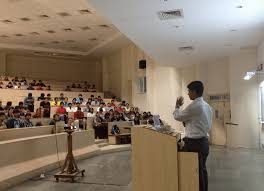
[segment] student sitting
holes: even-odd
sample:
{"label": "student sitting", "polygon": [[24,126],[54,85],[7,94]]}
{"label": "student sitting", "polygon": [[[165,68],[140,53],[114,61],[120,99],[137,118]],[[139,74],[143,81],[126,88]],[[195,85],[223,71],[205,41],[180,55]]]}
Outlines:
{"label": "student sitting", "polygon": [[27,113],[25,116],[25,118],[24,123],[25,127],[33,127],[33,125],[31,121],[30,122],[31,117],[31,113]]}
{"label": "student sitting", "polygon": [[48,101],[52,101],[51,94],[47,94],[47,97],[46,98]]}
{"label": "student sitting", "polygon": [[46,87],[46,85],[41,81],[43,80],[38,80],[40,81],[36,84],[37,86]]}
{"label": "student sitting", "polygon": [[4,112],[0,112],[0,127],[1,129],[6,128],[6,116]]}
{"label": "student sitting", "polygon": [[68,103],[68,108],[67,106],[66,110],[68,113],[71,112],[76,112],[77,110],[77,108],[76,107],[72,107],[72,104],[70,103]]}
{"label": "student sitting", "polygon": [[60,119],[60,118],[58,114],[54,114],[53,117],[53,118],[49,124],[50,125],[54,125],[61,120]]}
{"label": "student sitting", "polygon": [[4,81],[9,81],[8,77],[6,75],[4,78]]}
{"label": "student sitting", "polygon": [[65,98],[63,93],[60,93],[59,101],[64,101],[64,97]]}
{"label": "student sitting", "polygon": [[33,84],[30,84],[27,89],[28,90],[35,90],[33,86],[31,85]]}
{"label": "student sitting", "polygon": [[59,102],[57,96],[56,98],[55,96],[54,101],[51,102],[51,106],[53,107],[58,106],[60,106],[60,100]]}
{"label": "student sitting", "polygon": [[22,77],[21,81],[19,81],[23,84],[21,85],[27,85],[27,79],[26,81],[25,77]]}
{"label": "student sitting", "polygon": [[7,128],[20,128],[25,126],[23,122],[20,118],[20,111],[18,109],[14,109],[13,111],[13,115],[14,117],[8,120],[6,124]]}
{"label": "student sitting", "polygon": [[43,109],[43,117],[46,118],[50,118],[50,103],[47,98],[44,98],[46,99],[41,102],[40,103],[40,107],[44,108]]}
{"label": "student sitting", "polygon": [[33,98],[32,93],[27,94],[29,95],[24,99],[24,105],[31,111],[29,112],[34,112],[34,96]]}
{"label": "student sitting", "polygon": [[13,88],[13,86],[12,82],[9,82],[6,86],[6,88],[11,89],[9,88]]}
{"label": "student sitting", "polygon": [[71,86],[67,86],[65,89],[65,91],[72,91],[70,87]]}
{"label": "student sitting", "polygon": [[74,82],[71,87],[72,88],[76,88],[76,86]]}
{"label": "student sitting", "polygon": [[81,89],[81,87],[82,89],[81,84],[78,84],[77,88]]}
{"label": "student sitting", "polygon": [[84,87],[83,92],[89,92],[88,88],[86,87]]}
{"label": "student sitting", "polygon": [[44,92],[43,94],[42,92],[39,98],[38,96],[38,100],[37,98],[38,101],[42,101],[46,99],[45,96]]}
{"label": "student sitting", "polygon": [[56,113],[57,114],[60,116],[61,120],[64,120],[65,119],[65,115],[67,114],[66,108],[65,110],[63,102],[60,102],[60,106],[61,107],[57,108]]}
{"label": "student sitting", "polygon": [[11,81],[18,82],[19,82],[19,81],[18,77],[16,77]]}
{"label": "student sitting", "polygon": [[43,90],[42,86],[38,85],[36,89],[34,90]]}
{"label": "student sitting", "polygon": [[32,86],[37,86],[36,80],[34,80],[29,84]]}
{"label": "student sitting", "polygon": [[46,89],[47,91],[51,91],[51,86],[49,84]]}

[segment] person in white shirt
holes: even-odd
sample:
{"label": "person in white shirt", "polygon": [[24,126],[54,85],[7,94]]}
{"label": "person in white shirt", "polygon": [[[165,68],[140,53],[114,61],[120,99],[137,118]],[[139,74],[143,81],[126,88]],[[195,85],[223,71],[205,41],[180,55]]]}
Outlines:
{"label": "person in white shirt", "polygon": [[208,191],[208,178],[206,166],[206,161],[209,154],[208,132],[211,128],[212,124],[212,110],[209,104],[205,102],[202,96],[204,89],[203,83],[199,81],[192,81],[187,87],[189,92],[188,93],[190,99],[193,100],[191,104],[186,107],[186,109],[182,110],[180,108],[183,104],[184,99],[181,97],[177,98],[175,110],[173,114],[175,119],[175,120],[183,122],[185,129],[185,138],[183,138],[184,144],[183,151],[190,152],[197,152],[199,159],[199,179],[200,191]]}
{"label": "person in white shirt", "polygon": [[68,107],[66,107],[66,112],[69,112],[67,113],[72,112],[76,112],[77,111],[77,107],[72,107],[72,104],[70,103],[68,103]]}

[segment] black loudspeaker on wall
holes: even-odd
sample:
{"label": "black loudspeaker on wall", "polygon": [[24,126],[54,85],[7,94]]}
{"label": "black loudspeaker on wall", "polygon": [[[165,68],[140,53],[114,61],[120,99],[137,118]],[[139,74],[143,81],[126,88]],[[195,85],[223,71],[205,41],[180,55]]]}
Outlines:
{"label": "black loudspeaker on wall", "polygon": [[139,69],[146,69],[146,60],[140,60],[139,63]]}

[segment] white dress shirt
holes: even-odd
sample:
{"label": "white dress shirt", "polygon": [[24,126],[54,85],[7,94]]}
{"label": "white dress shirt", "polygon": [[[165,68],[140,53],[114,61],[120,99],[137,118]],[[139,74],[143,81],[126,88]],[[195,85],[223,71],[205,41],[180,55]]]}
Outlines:
{"label": "white dress shirt", "polygon": [[180,121],[185,123],[185,136],[189,138],[193,138],[196,139],[204,137],[208,137],[208,133],[211,128],[212,124],[212,110],[209,104],[205,102],[203,98],[199,97],[194,100],[187,108],[181,111],[177,106],[173,114],[175,119],[175,120]]}

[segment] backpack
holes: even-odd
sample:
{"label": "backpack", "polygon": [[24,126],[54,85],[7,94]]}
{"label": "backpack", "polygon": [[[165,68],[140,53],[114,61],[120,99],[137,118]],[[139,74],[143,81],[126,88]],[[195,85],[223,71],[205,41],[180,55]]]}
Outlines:
{"label": "backpack", "polygon": [[120,134],[120,129],[116,126],[118,125],[114,125],[111,130],[111,134],[113,135]]}

